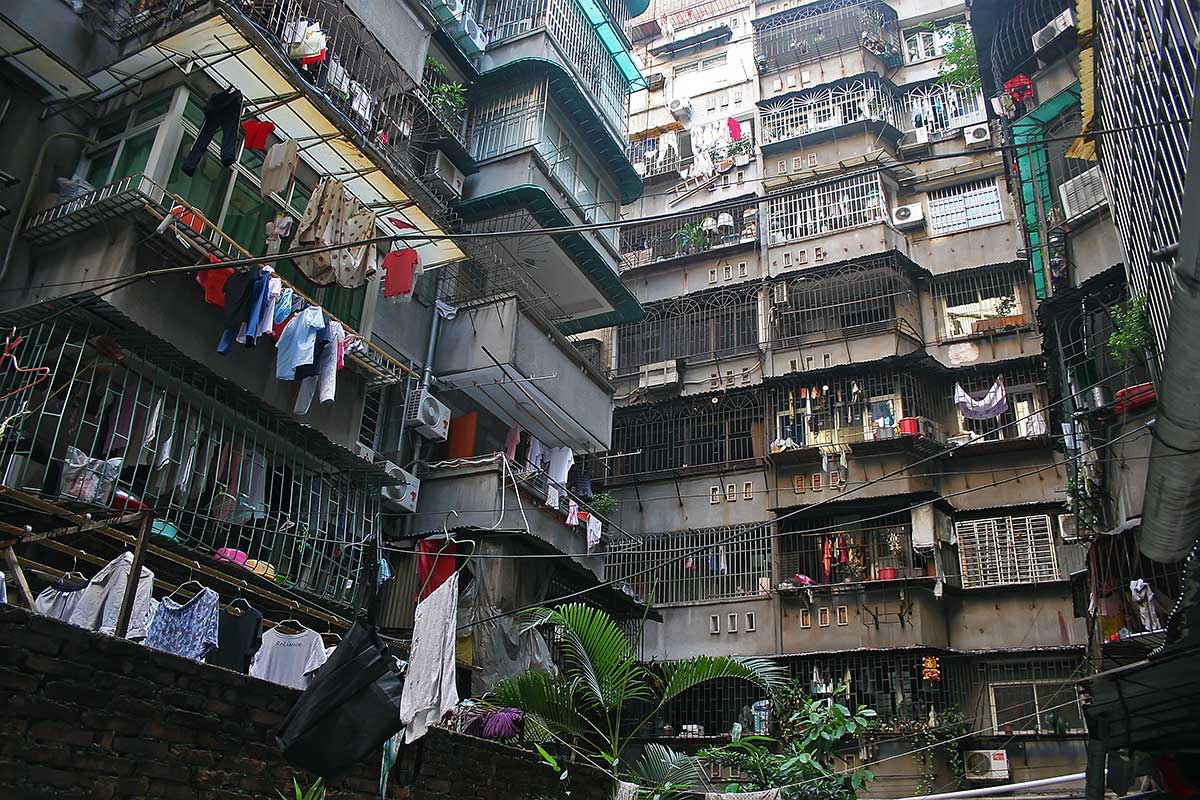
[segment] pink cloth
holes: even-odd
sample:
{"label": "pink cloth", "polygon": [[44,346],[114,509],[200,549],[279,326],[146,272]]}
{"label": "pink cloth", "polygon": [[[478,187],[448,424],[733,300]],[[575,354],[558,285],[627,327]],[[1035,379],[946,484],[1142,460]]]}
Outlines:
{"label": "pink cloth", "polygon": [[730,116],[727,121],[730,136],[733,141],[740,141],[742,138],[742,134],[740,122]]}
{"label": "pink cloth", "polygon": [[519,424],[514,424],[508,431],[505,442],[505,451],[507,456],[510,461],[515,461],[516,455],[516,449],[520,440],[522,429]]}
{"label": "pink cloth", "polygon": [[232,548],[221,548],[216,551],[215,556],[218,560],[226,561],[240,565],[244,565],[248,558],[248,554],[242,551]]}
{"label": "pink cloth", "polygon": [[577,503],[573,500],[568,501],[568,508],[566,520],[566,524],[570,526],[574,526],[579,524],[579,511]]}

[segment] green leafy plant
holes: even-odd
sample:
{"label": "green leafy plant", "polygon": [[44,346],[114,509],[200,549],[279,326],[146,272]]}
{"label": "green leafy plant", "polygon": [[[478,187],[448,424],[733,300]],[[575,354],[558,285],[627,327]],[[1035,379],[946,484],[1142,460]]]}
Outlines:
{"label": "green leafy plant", "polygon": [[660,716],[668,702],[693,687],[722,677],[746,680],[770,692],[782,684],[784,669],[768,659],[703,656],[650,665],[643,664],[621,627],[607,613],[583,604],[571,604],[551,609],[532,609],[519,616],[519,627],[525,632],[544,625],[554,626],[561,651],[561,671],[555,676],[534,669],[497,683],[489,699],[497,705],[521,708],[526,714],[526,735],[554,742],[591,761],[602,760],[616,777],[624,751],[656,717]]}
{"label": "green leafy plant", "polygon": [[432,56],[428,56],[425,63],[426,70],[437,75],[444,76],[447,74],[447,66]]}
{"label": "green leafy plant", "polygon": [[938,84],[961,87],[977,90],[982,86],[974,36],[967,23],[957,22],[940,28],[929,22],[925,27],[943,38],[942,59]]}
{"label": "green leafy plant", "polygon": [[1112,313],[1114,328],[1107,341],[1110,354],[1126,368],[1145,359],[1147,351],[1153,347],[1154,339],[1147,308],[1147,298],[1144,294],[1129,299],[1114,309]]}
{"label": "green leafy plant", "polygon": [[679,240],[681,250],[685,253],[700,252],[707,249],[709,244],[708,233],[699,222],[692,222],[684,225],[674,236]]}
{"label": "green leafy plant", "polygon": [[326,794],[326,789],[323,784],[323,779],[319,779],[306,790],[302,789],[297,779],[293,778],[293,782],[294,796],[286,794],[280,790],[276,792],[282,800],[325,800]]}
{"label": "green leafy plant", "polygon": [[1003,317],[1013,316],[1016,309],[1016,301],[1014,297],[1009,294],[998,299],[996,308],[998,316]]}
{"label": "green leafy plant", "polygon": [[619,501],[608,492],[594,494],[587,502],[587,506],[597,514],[603,517],[607,517],[616,511],[619,505]]}
{"label": "green leafy plant", "polygon": [[467,88],[462,84],[456,82],[439,84],[431,88],[433,103],[437,112],[444,115],[449,114],[457,115],[462,113],[466,105]]}
{"label": "green leafy plant", "polygon": [[644,747],[641,757],[629,768],[627,778],[644,790],[642,794],[650,800],[683,800],[694,796],[686,790],[702,787],[706,781],[701,762],[693,756],[678,752],[659,743],[649,743]]}

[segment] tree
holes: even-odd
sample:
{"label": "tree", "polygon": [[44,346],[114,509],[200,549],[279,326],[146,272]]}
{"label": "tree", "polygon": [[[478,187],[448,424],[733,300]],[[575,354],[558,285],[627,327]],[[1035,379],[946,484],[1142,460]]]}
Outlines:
{"label": "tree", "polygon": [[607,613],[583,604],[572,604],[552,609],[536,609],[523,613],[519,623],[525,631],[547,624],[555,626],[563,658],[559,676],[533,670],[505,679],[495,686],[490,699],[497,704],[520,708],[526,713],[527,732],[558,743],[589,759],[602,759],[616,777],[623,752],[669,701],[694,686],[719,678],[745,679],[762,687],[768,694],[783,684],[785,670],[768,659],[705,656],[649,665],[640,663],[624,632]]}
{"label": "tree", "polygon": [[948,86],[980,90],[981,84],[980,69],[977,56],[975,38],[969,26],[965,23],[957,22],[939,28],[931,24],[926,26],[942,39],[942,61],[938,83]]}

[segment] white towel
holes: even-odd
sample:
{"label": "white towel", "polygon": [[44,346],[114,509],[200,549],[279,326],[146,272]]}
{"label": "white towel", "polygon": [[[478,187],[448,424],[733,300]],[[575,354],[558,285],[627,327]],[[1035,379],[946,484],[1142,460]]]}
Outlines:
{"label": "white towel", "polygon": [[459,699],[456,686],[455,661],[456,629],[458,602],[458,576],[456,572],[418,605],[415,612],[413,637],[406,679],[402,692],[400,718],[406,728],[405,741],[409,744],[424,735],[428,728],[440,722],[446,714],[454,709]]}

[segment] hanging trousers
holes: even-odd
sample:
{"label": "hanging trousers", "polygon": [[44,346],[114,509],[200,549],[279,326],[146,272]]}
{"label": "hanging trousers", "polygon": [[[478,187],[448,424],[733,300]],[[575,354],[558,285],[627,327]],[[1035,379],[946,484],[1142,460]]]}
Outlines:
{"label": "hanging trousers", "polygon": [[222,164],[227,168],[233,165],[236,157],[237,139],[242,107],[242,95],[238,89],[226,89],[213,95],[206,104],[204,121],[196,141],[187,156],[181,168],[182,172],[188,176],[194,175],[199,163],[219,127],[222,131],[221,154]]}

